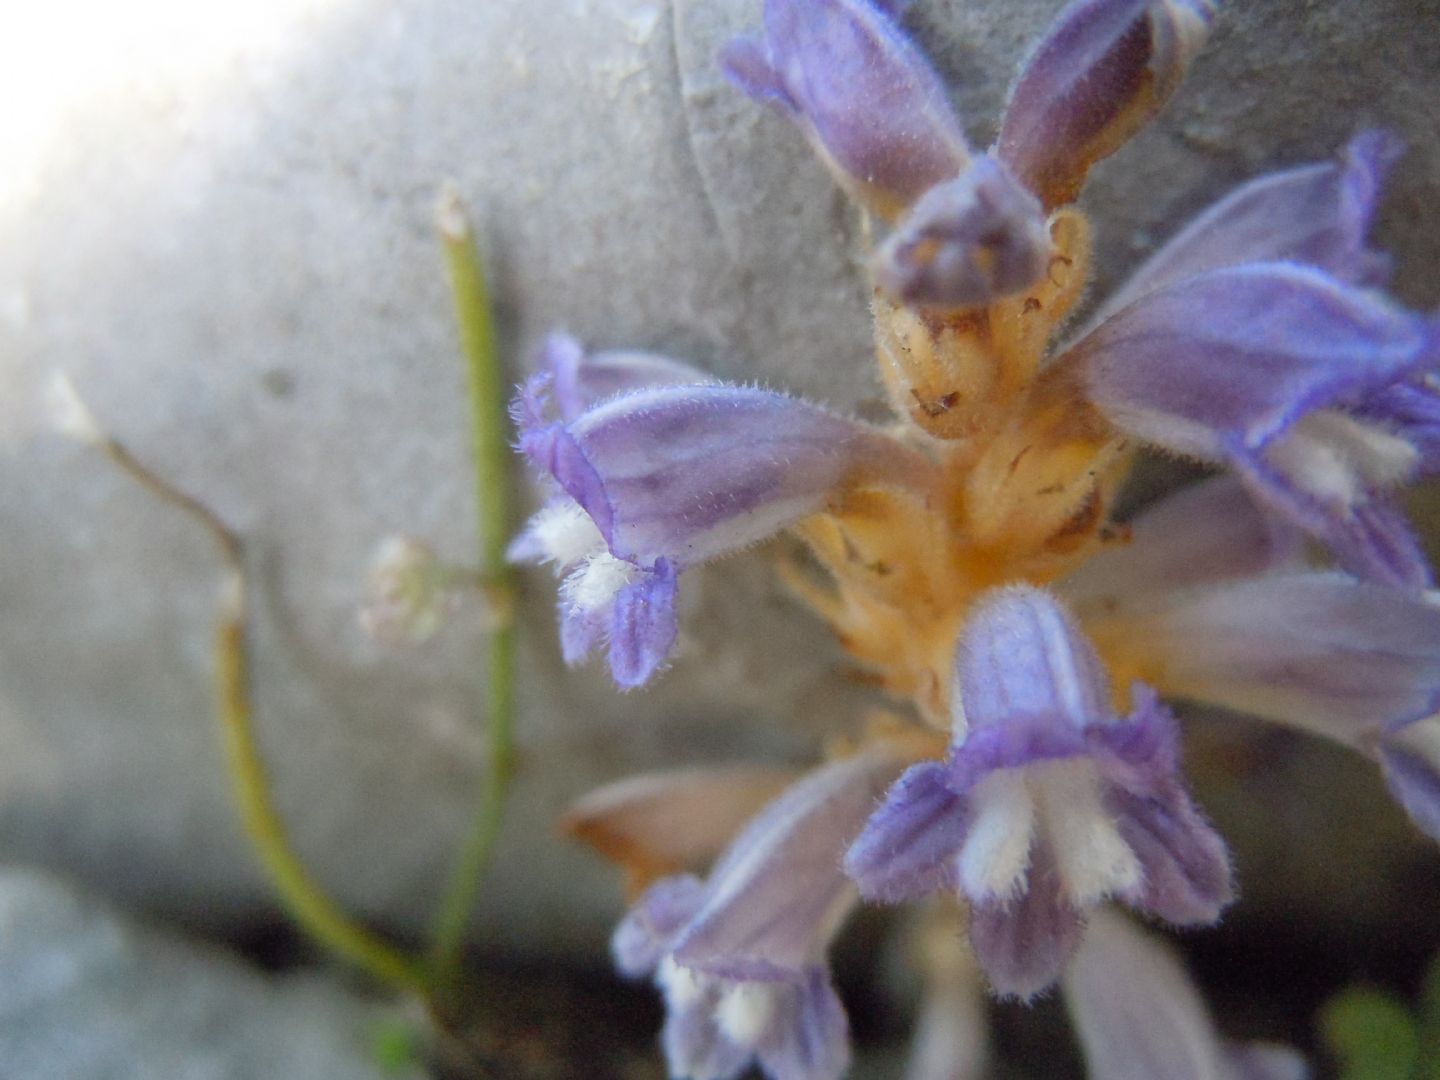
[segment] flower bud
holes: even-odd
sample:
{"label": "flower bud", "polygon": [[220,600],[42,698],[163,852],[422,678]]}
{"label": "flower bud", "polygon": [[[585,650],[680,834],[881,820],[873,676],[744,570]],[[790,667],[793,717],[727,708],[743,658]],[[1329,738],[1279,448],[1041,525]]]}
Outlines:
{"label": "flower bud", "polygon": [[877,283],[894,301],[907,305],[948,309],[978,307],[1029,288],[1045,274],[1051,247],[1045,214],[1037,199],[1022,187],[1003,165],[988,156],[977,159],[958,179],[935,186],[902,219],[876,253],[874,267]]}
{"label": "flower bud", "polygon": [[407,536],[390,536],[378,544],[366,576],[365,593],[358,615],[361,628],[373,639],[386,645],[420,645],[432,639],[452,618],[463,611],[483,632],[495,631],[512,616],[510,596],[501,588],[486,585],[469,573],[443,563],[429,547]]}
{"label": "flower bud", "polygon": [[799,125],[841,184],[863,206],[884,218],[891,219],[935,185],[962,172],[969,158],[966,141],[939,77],[892,19],[893,7],[863,0],[765,0],[764,38],[744,37],[732,41],[720,55],[727,77],[750,96],[777,107]]}
{"label": "flower bud", "polygon": [[1215,12],[1215,0],[1076,0],[1062,12],[1025,67],[1010,97],[997,144],[997,154],[1048,209],[1075,201],[1090,166],[1118,149],[1150,120],[1178,86],[1206,38]]}

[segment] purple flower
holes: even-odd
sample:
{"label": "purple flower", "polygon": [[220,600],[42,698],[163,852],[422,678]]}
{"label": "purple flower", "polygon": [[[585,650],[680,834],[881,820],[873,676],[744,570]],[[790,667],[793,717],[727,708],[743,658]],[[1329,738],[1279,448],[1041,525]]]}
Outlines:
{"label": "purple flower", "polygon": [[854,889],[840,868],[841,856],[880,794],[902,766],[898,758],[882,747],[825,766],[798,782],[755,817],[721,857],[705,883],[690,875],[667,878],[650,887],[621,922],[613,939],[613,953],[620,971],[633,978],[653,976],[665,996],[667,1018],[662,1040],[673,1077],[737,1077],[754,1059],[772,1080],[835,1080],[849,1065],[848,1026],[842,1006],[831,985],[825,960],[829,941],[856,901]]}
{"label": "purple flower", "polygon": [[1106,643],[1106,657],[1124,669],[1152,678],[1164,693],[1219,705],[1330,738],[1379,760],[1392,791],[1420,828],[1440,840],[1440,673],[1440,609],[1428,597],[1331,572],[1308,571],[1297,561],[1293,537],[1271,532],[1266,516],[1246,504],[1235,480],[1222,477],[1171,497],[1135,521],[1131,547],[1105,554],[1059,586],[1088,630]]}
{"label": "purple flower", "polygon": [[1053,598],[1031,587],[995,591],[978,604],[961,636],[956,665],[955,740],[947,761],[915,765],[902,776],[846,856],[846,868],[867,898],[893,902],[918,898],[940,888],[956,888],[971,904],[971,943],[996,990],[1028,998],[1053,983],[1082,936],[1087,911],[1112,896],[1174,924],[1212,923],[1232,896],[1225,845],[1195,809],[1179,776],[1173,721],[1146,687],[1136,686],[1132,715],[1121,719],[1111,708],[1109,686],[1096,654]]}
{"label": "purple flower", "polygon": [[975,307],[1028,288],[1045,273],[1051,248],[1045,215],[1038,200],[1024,188],[1002,163],[987,155],[978,158],[959,178],[934,187],[922,197],[878,248],[873,263],[877,285],[896,300],[909,305],[942,308]]}
{"label": "purple flower", "polygon": [[1165,692],[1221,705],[1330,738],[1379,759],[1391,790],[1419,827],[1440,841],[1440,685],[1440,611],[1431,602],[1408,593],[1330,573],[1301,573],[1242,580],[1160,597],[1146,613],[1132,616],[1125,640],[1164,674]]}
{"label": "purple flower", "polygon": [[1207,34],[1214,7],[1210,0],[1078,0],[1064,10],[1017,81],[994,153],[973,160],[940,80],[894,21],[899,5],[850,0],[765,0],[765,36],[735,39],[722,53],[722,65],[732,81],[751,96],[775,106],[797,123],[847,192],[865,207],[896,226],[875,256],[876,283],[897,302],[945,310],[976,308],[1034,286],[1046,270],[1051,249],[1046,211],[1074,201],[1092,163],[1113,152],[1150,119],[1177,86]]}
{"label": "purple flower", "polygon": [[1220,203],[1156,254],[1057,363],[1081,370],[1092,401],[1120,428],[1174,452],[1234,467],[1264,504],[1326,543],[1342,566],[1360,576],[1408,588],[1429,584],[1429,568],[1389,492],[1435,462],[1440,401],[1430,375],[1440,361],[1440,321],[1404,310],[1364,287],[1383,275],[1384,261],[1363,244],[1382,175],[1397,152],[1393,139],[1374,132],[1353,139],[1341,164],[1304,167],[1253,182]]}
{"label": "purple flower", "polygon": [[559,331],[546,335],[537,351],[535,368],[550,375],[549,389],[560,418],[568,422],[576,419],[593,406],[624,392],[659,386],[700,384],[713,381],[711,376],[702,370],[662,355],[638,350],[613,350],[589,353],[577,338]]}
{"label": "purple flower", "polygon": [[1086,938],[1064,976],[1063,991],[1068,1010],[1079,1035],[1089,1075],[1102,1080],[1302,1080],[1309,1075],[1304,1059],[1289,1048],[1271,1044],[1233,1044],[1221,1039],[1200,996],[1178,960],[1165,945],[1114,912],[1097,912]]}
{"label": "purple flower", "polygon": [[1258,262],[1293,262],[1322,270],[1340,281],[1358,286],[1382,285],[1389,273],[1390,257],[1367,246],[1367,239],[1385,177],[1404,149],[1397,137],[1383,130],[1370,130],[1354,136],[1335,161],[1311,164],[1265,175],[1240,186],[1194,219],[1156,252],[1099,308],[1091,326],[1149,293],[1207,270]]}
{"label": "purple flower", "polygon": [[[991,151],[972,156],[941,82],[898,26],[903,0],[764,0],[764,36],[732,42],[722,60],[732,81],[793,119],[849,194],[888,228],[874,255],[876,348],[890,401],[907,426],[887,432],[769,390],[720,383],[685,365],[647,353],[587,353],[573,338],[552,334],[515,405],[520,447],[552,488],[511,554],[558,569],[563,653],[575,663],[604,643],[616,683],[636,687],[665,664],[677,635],[676,594],[683,571],[792,529],[814,561],[787,565],[793,590],[830,622],[850,656],[915,709],[916,731],[874,731],[864,750],[805,775],[751,816],[779,779],[717,772],[651,777],[603,791],[572,814],[568,824],[650,885],[616,930],[612,949],[622,973],[654,979],[666,1001],[663,1042],[672,1075],[726,1080],[755,1065],[777,1080],[827,1080],[847,1067],[847,1019],[830,981],[826,951],[858,899],[900,903],[946,892],[966,905],[973,960],[999,994],[1031,998],[1067,975],[1067,993],[1096,1075],[1290,1079],[1302,1065],[1286,1050],[1224,1046],[1177,966],[1099,909],[1114,900],[1171,925],[1211,924],[1233,898],[1227,848],[1191,800],[1180,770],[1176,724],[1158,694],[1217,703],[1334,738],[1378,759],[1392,792],[1422,828],[1440,838],[1440,605],[1424,594],[1430,572],[1391,493],[1440,461],[1440,320],[1403,309],[1377,292],[1389,265],[1366,241],[1383,177],[1400,150],[1386,133],[1359,134],[1337,161],[1294,168],[1244,185],[1173,238],[1059,351],[1052,345],[1090,276],[1089,225],[1073,203],[1092,164],[1118,149],[1165,103],[1207,35],[1214,0],[1073,0],[1023,68]],[[929,971],[935,1002],[915,1061],[917,1078],[984,1055],[975,974],[967,958]],[[1229,470],[1122,526],[1110,520],[1115,493],[1137,440]],[[1306,537],[1322,540],[1344,572],[1308,567]],[[683,872],[708,859],[745,818],[705,880]]]}
{"label": "purple flower", "polygon": [[1222,474],[1198,482],[1157,502],[1127,526],[1125,542],[1100,550],[1060,583],[1057,590],[1084,623],[1088,612],[1111,613],[1151,604],[1153,593],[1171,593],[1191,587],[1250,578],[1278,569],[1303,568],[1303,535],[1283,520],[1265,512],[1237,477]]}
{"label": "purple flower", "polygon": [[844,188],[862,205],[886,220],[898,220],[893,234],[875,257],[877,283],[897,301],[939,308],[970,308],[1025,289],[1043,275],[1051,247],[1043,207],[1005,165],[988,156],[973,160],[939,78],[893,20],[893,7],[860,0],[765,0],[765,39],[739,38],[724,51],[721,61],[732,80],[753,97],[776,105],[800,126]]}
{"label": "purple flower", "polygon": [[735,39],[723,52],[720,61],[729,78],[752,97],[776,106],[797,124],[851,196],[884,218],[893,217],[938,183],[958,176],[970,160],[965,138],[938,76],[893,20],[892,6],[858,0],[765,0],[764,37]]}
{"label": "purple flower", "polygon": [[1048,209],[1074,201],[1091,165],[1116,150],[1150,120],[1178,86],[1208,34],[1216,5],[1210,0],[1075,0],[1063,10],[1024,68],[1011,96],[997,141],[997,154]]}
{"label": "purple flower", "polygon": [[[585,391],[603,379],[591,375],[582,356],[568,377],[568,403],[555,420],[548,417],[550,393],[565,369],[539,372],[523,389],[514,410],[520,429],[520,448],[559,490],[511,547],[512,559],[552,563],[566,575],[561,590],[561,639],[568,663],[580,662],[602,641],[608,642],[612,674],[619,685],[632,688],[648,680],[666,659],[677,635],[675,604],[678,573],[690,566],[746,547],[827,506],[849,488],[877,483],[926,484],[934,471],[927,459],[873,428],[772,391],[713,382],[653,385],[591,403]],[[604,383],[635,385],[638,365],[634,361],[604,373]],[[646,357],[643,371],[677,372]]]}
{"label": "purple flower", "polygon": [[1284,721],[1347,743],[1361,743],[1377,731],[1400,729],[1440,710],[1440,610],[1424,599],[1335,572],[1301,571],[1272,574],[1134,598],[1113,616],[1126,622],[1126,642],[1144,649],[1163,666],[1166,692]]}

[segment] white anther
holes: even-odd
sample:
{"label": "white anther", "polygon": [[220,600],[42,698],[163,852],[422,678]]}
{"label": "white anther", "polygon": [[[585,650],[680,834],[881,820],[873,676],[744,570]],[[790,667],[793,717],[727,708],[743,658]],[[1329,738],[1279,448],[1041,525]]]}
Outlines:
{"label": "white anther", "polygon": [[565,579],[561,586],[562,597],[568,604],[582,612],[592,612],[602,610],[611,604],[620,590],[636,581],[644,572],[633,564],[617,558],[606,551],[589,557]]}
{"label": "white anther", "polygon": [[1378,427],[1329,409],[1309,415],[1296,423],[1267,450],[1266,460],[1307,492],[1328,503],[1350,506],[1363,499],[1366,487],[1392,487],[1405,481],[1414,472],[1419,453],[1409,442]]}
{"label": "white anther", "polygon": [[776,1007],[776,987],[762,982],[746,981],[734,983],[723,995],[716,1010],[716,1020],[721,1032],[734,1043],[746,1047],[754,1047],[759,1043],[772,1023]]}
{"label": "white anther", "polygon": [[959,857],[960,878],[963,891],[974,900],[1009,899],[1023,890],[1035,821],[1035,807],[1021,769],[1005,769],[991,773],[974,786],[971,797],[975,815]]}
{"label": "white anther", "polygon": [[1041,814],[1067,895],[1077,907],[1089,907],[1112,895],[1126,892],[1139,884],[1143,871],[1134,850],[1123,840],[1101,799],[1100,782],[1093,764],[1087,758],[1036,765],[1031,779],[1041,805]]}
{"label": "white anther", "polygon": [[606,543],[593,520],[573,499],[549,504],[534,515],[527,530],[541,551],[543,560],[552,563],[560,570],[566,570],[591,556],[604,552]]}
{"label": "white anther", "polygon": [[689,968],[676,963],[671,955],[667,954],[660,962],[657,973],[658,980],[663,988],[671,1008],[677,1010],[693,1006],[699,1003],[704,996],[708,986],[706,977]]}

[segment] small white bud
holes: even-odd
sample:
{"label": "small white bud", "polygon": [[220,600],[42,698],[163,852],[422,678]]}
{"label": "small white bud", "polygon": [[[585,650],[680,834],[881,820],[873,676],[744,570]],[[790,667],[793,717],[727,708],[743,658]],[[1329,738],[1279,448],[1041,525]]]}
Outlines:
{"label": "small white bud", "polygon": [[391,644],[421,644],[433,637],[443,624],[455,601],[454,593],[446,587],[443,570],[433,551],[409,537],[393,536],[383,540],[377,548],[367,575],[365,598],[359,612],[360,626],[374,639]]}
{"label": "small white bud", "polygon": [[62,371],[56,371],[48,380],[44,390],[45,406],[53,427],[59,433],[89,445],[98,445],[104,442],[105,434],[94,414],[83,400],[69,375]]}
{"label": "small white bud", "polygon": [[453,180],[446,180],[442,185],[436,204],[435,215],[436,226],[442,236],[451,241],[464,240],[471,234],[471,227],[458,186]]}

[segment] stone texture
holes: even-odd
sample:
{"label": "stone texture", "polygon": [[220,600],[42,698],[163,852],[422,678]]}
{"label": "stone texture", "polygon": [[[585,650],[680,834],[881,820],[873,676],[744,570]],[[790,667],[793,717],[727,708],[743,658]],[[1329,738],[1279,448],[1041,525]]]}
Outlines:
{"label": "stone texture", "polygon": [[[88,453],[45,432],[36,396],[50,370],[67,368],[105,422],[143,457],[228,517],[249,540],[258,594],[258,708],[264,741],[300,847],[350,906],[405,931],[424,922],[481,769],[479,638],[457,632],[418,652],[386,652],[357,631],[353,610],[369,553],[381,536],[403,530],[463,560],[474,540],[461,371],[429,215],[439,181],[453,176],[481,218],[513,370],[543,329],[561,323],[595,344],[663,348],[731,378],[758,379],[875,415],[857,220],[793,131],[725,86],[711,59],[720,40],[759,17],[754,0],[559,0],[544,4],[463,0],[314,0],[234,37],[203,67],[168,53],[147,65],[114,63],[94,89],[54,116],[49,139],[0,190],[0,512],[6,541],[0,565],[0,854],[70,871],[128,904],[198,924],[224,925],[269,909],[267,894],[232,820],[210,718],[208,634],[218,567],[204,536]],[[524,615],[521,782],[481,924],[483,939],[513,947],[595,948],[620,901],[608,872],[551,837],[550,823],[567,801],[596,782],[660,762],[746,755],[802,759],[818,737],[855,718],[864,693],[835,676],[836,648],[769,585],[761,560],[745,558],[696,576],[682,657],[654,690],[618,696],[598,671],[563,672],[550,623],[550,584],[534,577]],[[1326,156],[1358,125],[1386,123],[1413,143],[1387,201],[1381,236],[1399,257],[1398,291],[1414,304],[1440,301],[1440,134],[1432,120],[1440,79],[1435,0],[1380,0],[1362,5],[1268,0],[1228,6],[1190,81],[1159,123],[1098,173],[1086,200],[1101,227],[1102,288],[1207,201],[1256,171]],[[1012,70],[1057,0],[918,0],[909,21],[946,71],[976,142],[987,139]]]}
{"label": "stone texture", "polygon": [[[222,952],[133,924],[46,875],[7,867],[0,870],[0,967],[6,974],[0,989],[0,1060],[7,1080],[51,1080],[60,1076],[97,1080],[269,1080],[276,1077],[304,1077],[308,1080],[378,1080],[382,1074],[370,1051],[385,1011],[321,974],[266,976]],[[393,1080],[419,1080],[418,1069],[386,1074]]]}

